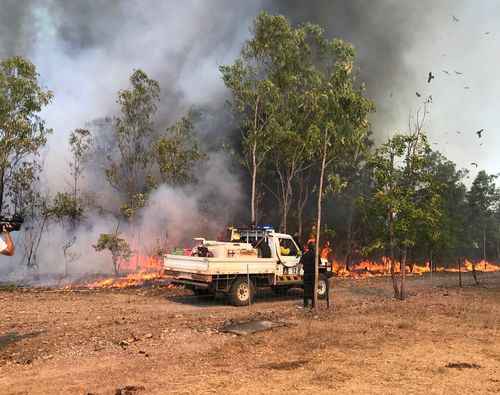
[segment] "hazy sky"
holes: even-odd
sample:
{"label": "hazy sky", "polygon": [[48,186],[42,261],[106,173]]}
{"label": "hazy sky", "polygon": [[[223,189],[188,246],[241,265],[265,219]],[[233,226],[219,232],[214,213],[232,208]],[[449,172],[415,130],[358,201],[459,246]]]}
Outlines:
{"label": "hazy sky", "polygon": [[[497,23],[500,12],[500,2],[495,0],[457,1],[368,0],[344,1],[279,0],[273,1],[198,0],[176,1],[144,0],[83,0],[70,2],[61,0],[0,0],[0,58],[17,54],[28,57],[37,67],[42,83],[54,91],[55,99],[43,112],[43,117],[54,132],[48,143],[47,173],[59,172],[69,132],[96,118],[117,113],[116,92],[128,86],[128,79],[133,69],[141,68],[160,83],[162,90],[160,113],[166,124],[175,120],[192,104],[214,103],[222,101],[226,91],[221,81],[218,65],[232,62],[238,54],[243,40],[249,37],[249,26],[261,10],[282,13],[295,23],[310,22],[321,24],[329,36],[352,41],[357,50],[362,77],[366,82],[368,94],[377,102],[378,113],[372,119],[376,140],[380,142],[397,130],[406,130],[410,112],[415,113],[429,94],[432,98],[425,128],[434,146],[459,165],[471,169],[473,178],[477,171],[468,164],[473,161],[490,173],[500,173],[500,166],[496,146],[500,144],[498,100],[500,89],[500,28]],[[474,132],[484,128],[483,138],[479,139]],[[427,84],[429,70],[436,77]]]}

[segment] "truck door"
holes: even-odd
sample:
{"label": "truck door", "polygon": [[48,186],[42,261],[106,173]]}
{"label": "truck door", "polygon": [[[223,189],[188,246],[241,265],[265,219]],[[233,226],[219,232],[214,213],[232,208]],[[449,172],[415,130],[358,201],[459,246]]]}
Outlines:
{"label": "truck door", "polygon": [[298,266],[297,265],[300,259],[299,248],[291,238],[278,238],[279,245],[279,249],[280,259],[283,264],[287,269],[285,274],[299,274]]}

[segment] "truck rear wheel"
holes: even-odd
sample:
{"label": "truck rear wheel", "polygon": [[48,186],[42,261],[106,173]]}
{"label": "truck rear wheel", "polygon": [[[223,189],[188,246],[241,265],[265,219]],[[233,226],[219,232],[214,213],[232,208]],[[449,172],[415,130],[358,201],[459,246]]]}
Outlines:
{"label": "truck rear wheel", "polygon": [[230,303],[235,306],[241,306],[248,305],[254,297],[255,291],[255,287],[251,279],[249,283],[247,278],[237,278],[233,283],[229,292],[228,298]]}
{"label": "truck rear wheel", "polygon": [[328,280],[327,276],[323,273],[319,273],[318,280],[318,299],[323,300],[327,298],[328,286],[327,282]]}

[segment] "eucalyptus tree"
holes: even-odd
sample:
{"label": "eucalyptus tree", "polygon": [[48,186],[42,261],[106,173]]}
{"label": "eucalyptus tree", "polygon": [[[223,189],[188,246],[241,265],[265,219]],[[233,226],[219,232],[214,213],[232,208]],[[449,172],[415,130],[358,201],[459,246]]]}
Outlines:
{"label": "eucalyptus tree", "polygon": [[182,119],[167,129],[165,135],[158,139],[155,146],[155,155],[159,168],[161,180],[164,182],[174,186],[180,186],[196,182],[197,179],[193,171],[196,164],[206,159],[206,156],[199,142],[194,135],[194,125],[191,116],[183,117]]}
{"label": "eucalyptus tree", "polygon": [[325,58],[326,68],[321,74],[321,83],[318,89],[311,92],[311,101],[314,120],[308,128],[313,137],[317,154],[320,158],[317,205],[316,238],[316,288],[318,276],[318,262],[322,213],[322,203],[325,193],[338,193],[347,186],[348,180],[342,177],[342,161],[346,158],[343,154],[346,150],[353,149],[362,150],[367,140],[369,123],[367,119],[368,114],[374,110],[374,103],[365,97],[365,89],[364,84],[356,82],[357,76],[352,70],[355,57],[355,52],[352,45],[341,40],[328,40],[324,38],[322,29],[316,26],[316,33],[325,48]]}
{"label": "eucalyptus tree", "polygon": [[476,176],[470,189],[467,194],[467,201],[469,210],[468,223],[468,230],[473,242],[476,247],[476,254],[482,259],[486,261],[488,257],[489,244],[493,253],[495,247],[496,235],[498,231],[498,225],[495,220],[496,218],[495,213],[498,209],[500,202],[500,195],[495,183],[496,175],[488,175],[483,169]]}
{"label": "eucalyptus tree", "polygon": [[143,70],[135,70],[130,77],[131,88],[118,91],[118,101],[121,109],[121,116],[115,118],[115,139],[117,151],[108,157],[108,165],[105,170],[107,179],[112,186],[119,191],[125,193],[127,200],[126,204],[122,206],[122,211],[129,216],[133,215],[135,209],[144,204],[147,199],[147,193],[152,187],[151,182],[155,179],[152,175],[152,168],[154,164],[154,147],[157,136],[152,119],[157,109],[160,90],[158,82],[149,78]]}
{"label": "eucalyptus tree", "polygon": [[290,26],[284,17],[275,17],[263,12],[257,17],[251,30],[252,38],[244,42],[241,50],[240,57],[236,59],[233,65],[223,65],[219,68],[225,85],[232,91],[231,107],[235,122],[241,134],[242,150],[241,154],[243,162],[250,173],[251,183],[250,212],[251,222],[255,224],[257,220],[258,206],[258,197],[262,190],[260,183],[263,168],[268,160],[273,141],[273,135],[278,128],[282,127],[277,120],[283,99],[274,79],[280,61],[286,64],[286,60],[283,56],[286,51],[275,51],[280,45],[288,45],[287,41],[290,34]]}
{"label": "eucalyptus tree", "polygon": [[53,95],[51,91],[41,86],[38,80],[39,76],[34,65],[28,60],[18,56],[14,56],[0,61],[0,211],[5,205],[7,197],[16,210],[23,210],[33,183],[38,177],[40,166],[37,160],[41,148],[46,144],[47,136],[51,133],[51,129],[47,129],[44,122],[39,115],[40,111],[51,102]]}
{"label": "eucalyptus tree", "polygon": [[438,210],[436,214],[439,220],[424,225],[419,231],[418,244],[422,248],[426,249],[425,253],[432,269],[435,254],[449,254],[453,252],[459,256],[464,253],[466,245],[470,244],[465,230],[466,226],[466,216],[467,210],[465,197],[466,195],[466,188],[462,181],[469,172],[462,169],[457,169],[455,164],[438,152],[432,151],[424,158],[426,170],[432,178],[434,187],[438,188],[439,198],[437,205]]}
{"label": "eucalyptus tree", "polygon": [[58,192],[54,198],[52,211],[56,218],[60,219],[61,221],[65,218],[69,218],[72,227],[74,231],[80,219],[85,207],[84,200],[79,186],[79,182],[83,176],[92,144],[91,132],[86,129],[78,128],[70,133],[69,140],[69,149],[72,157],[69,163],[69,170],[71,177],[71,181],[69,182],[70,192]]}
{"label": "eucalyptus tree", "polygon": [[[428,170],[426,161],[431,150],[426,137],[422,130],[423,120],[416,123],[415,129],[406,134],[395,134],[389,141],[378,148],[370,161],[375,179],[371,199],[369,205],[375,224],[380,224],[370,247],[372,249],[384,249],[388,247],[391,263],[391,273],[395,297],[404,301],[406,294],[406,264],[409,250],[414,246],[425,228],[429,236],[434,242],[440,234],[434,230],[438,229],[440,220],[443,216],[440,193],[442,186]],[[395,276],[396,248],[400,253],[400,267],[401,279],[399,287]]]}

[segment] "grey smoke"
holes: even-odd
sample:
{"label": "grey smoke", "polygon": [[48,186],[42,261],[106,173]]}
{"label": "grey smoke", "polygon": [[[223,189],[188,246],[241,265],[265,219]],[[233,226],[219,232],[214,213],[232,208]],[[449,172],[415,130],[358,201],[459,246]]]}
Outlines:
{"label": "grey smoke", "polygon": [[[183,116],[192,107],[210,104],[212,111],[205,112],[200,133],[211,160],[197,170],[201,182],[191,190],[175,191],[165,187],[156,191],[152,203],[155,210],[145,212],[141,240],[154,238],[163,231],[163,224],[170,222],[171,229],[181,229],[188,239],[200,228],[190,226],[200,218],[199,200],[218,202],[210,210],[209,232],[214,236],[218,228],[237,216],[244,217],[247,198],[225,155],[218,148],[218,142],[231,131],[232,125],[222,106],[227,94],[218,71],[218,65],[233,63],[254,19],[263,10],[283,14],[294,23],[310,22],[322,25],[328,36],[351,41],[355,46],[362,80],[366,82],[368,95],[377,102],[377,112],[372,119],[376,140],[380,141],[395,131],[406,129],[410,108],[414,114],[422,102],[413,92],[422,92],[422,99],[432,94],[433,100],[426,128],[432,141],[451,159],[463,166],[480,156],[479,171],[482,167],[491,173],[499,172],[494,142],[498,140],[498,116],[493,104],[499,90],[497,74],[500,57],[490,49],[499,44],[499,31],[495,32],[499,4],[492,0],[478,2],[452,1],[338,0],[284,0],[262,1],[204,0],[173,1],[95,0],[82,1],[44,0],[3,0],[0,4],[0,59],[17,54],[29,58],[36,66],[43,84],[55,92],[55,100],[41,115],[55,132],[48,141],[43,182],[47,190],[63,190],[67,185],[69,155],[67,141],[70,132],[97,119],[118,114],[116,91],[128,87],[128,78],[134,69],[140,68],[160,83],[162,95],[155,121],[158,128],[166,128]],[[87,221],[92,227],[83,229],[77,248],[95,262],[104,256],[89,251],[97,233],[114,231],[114,221],[89,214]],[[89,168],[84,183],[108,201],[119,198],[101,176]],[[55,237],[43,247],[45,270],[52,270],[61,259],[57,240],[63,239],[63,230],[53,230]],[[477,130],[484,127],[486,144],[479,149],[464,131],[446,146],[444,132],[450,130]],[[436,74],[440,69],[464,71],[464,76],[440,75],[427,87],[426,78],[429,70]],[[2,268],[12,267],[12,262],[0,257]],[[174,232],[168,231],[171,243],[184,243],[175,239]],[[451,14],[459,16],[460,24],[451,20]],[[472,89],[463,90],[465,78]]]}

